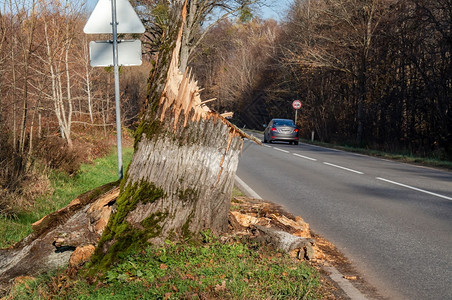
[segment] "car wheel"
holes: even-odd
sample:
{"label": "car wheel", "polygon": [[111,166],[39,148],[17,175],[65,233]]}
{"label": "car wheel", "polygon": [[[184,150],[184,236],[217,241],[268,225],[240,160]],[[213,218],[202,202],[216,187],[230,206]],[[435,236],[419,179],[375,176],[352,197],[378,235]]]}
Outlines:
{"label": "car wheel", "polygon": [[291,141],[290,140],[289,145],[293,145],[293,142]]}
{"label": "car wheel", "polygon": [[300,143],[297,141],[295,141],[294,144],[297,145]]}

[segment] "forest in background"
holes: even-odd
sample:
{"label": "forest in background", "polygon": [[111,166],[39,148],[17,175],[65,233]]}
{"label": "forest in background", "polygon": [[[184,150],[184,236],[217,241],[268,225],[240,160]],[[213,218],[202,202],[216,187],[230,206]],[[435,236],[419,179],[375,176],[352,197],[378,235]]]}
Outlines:
{"label": "forest in background", "polygon": [[242,24],[225,21],[209,33],[193,62],[196,73],[205,88],[205,98],[218,98],[212,105],[219,110],[231,110],[235,112],[235,120],[238,125],[262,130],[272,117],[295,117],[291,104],[296,98],[302,102],[302,107],[298,114],[302,137],[308,139],[313,131],[321,141],[376,149],[451,160],[452,156],[452,0],[419,0],[397,1],[367,0],[295,0],[285,19],[279,24],[271,20],[254,19],[250,22]]}
{"label": "forest in background", "polygon": [[[18,206],[26,206],[33,193],[30,189],[40,186],[39,181],[45,180],[47,170],[58,169],[74,175],[83,162],[89,161],[110,151],[114,141],[115,125],[114,79],[113,68],[94,68],[89,65],[89,40],[108,40],[112,37],[102,35],[88,36],[82,31],[89,14],[84,7],[84,1],[67,1],[51,0],[47,1],[9,0],[1,2],[0,12],[0,212],[6,214],[16,211]],[[147,79],[150,68],[150,61],[146,60],[141,67],[121,68],[121,99],[123,126],[131,126],[138,116],[140,106],[146,94]]]}
{"label": "forest in background", "polygon": [[[234,111],[232,122],[241,127],[260,129],[274,117],[293,118],[292,100],[299,99],[303,103],[298,118],[302,138],[309,138],[313,130],[319,140],[326,142],[362,146],[380,150],[403,152],[452,161],[452,67],[451,62],[452,38],[452,0],[409,0],[405,1],[361,0],[296,0],[280,22],[253,17],[252,6],[239,6],[238,12],[208,24],[194,20],[190,27],[186,62],[204,88],[202,96],[217,112]],[[9,0],[0,2],[0,179],[0,209],[2,213],[12,210],[11,205],[45,168],[57,168],[76,174],[80,162],[108,151],[110,137],[114,132],[114,84],[112,68],[93,68],[89,65],[88,44],[90,40],[107,40],[109,36],[88,36],[82,32],[89,14],[84,7],[84,1],[66,1]],[[142,66],[121,68],[120,83],[123,124],[132,128],[137,119],[147,91],[147,82],[158,40],[166,19],[165,0],[132,1],[148,30],[142,36],[144,57]],[[212,12],[208,6],[228,1],[203,0],[205,14]]]}

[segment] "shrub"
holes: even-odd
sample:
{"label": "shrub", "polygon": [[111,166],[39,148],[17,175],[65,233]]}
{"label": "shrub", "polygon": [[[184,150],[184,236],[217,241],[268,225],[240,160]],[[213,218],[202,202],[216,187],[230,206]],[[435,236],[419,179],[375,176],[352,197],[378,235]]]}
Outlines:
{"label": "shrub", "polygon": [[66,172],[69,174],[73,174],[77,172],[82,162],[80,156],[77,152],[77,149],[70,149],[67,144],[64,140],[58,137],[48,137],[48,138],[40,140],[38,145],[35,151],[35,155],[44,162],[45,165],[53,169],[58,169]]}

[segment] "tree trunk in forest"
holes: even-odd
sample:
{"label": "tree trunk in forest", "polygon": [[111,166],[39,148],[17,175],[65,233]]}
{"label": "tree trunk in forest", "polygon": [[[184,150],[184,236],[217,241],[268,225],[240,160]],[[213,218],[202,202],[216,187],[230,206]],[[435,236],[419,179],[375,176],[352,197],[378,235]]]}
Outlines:
{"label": "tree trunk in forest", "polygon": [[198,13],[197,9],[198,9],[198,0],[192,0],[187,4],[189,5],[188,10],[188,15],[184,22],[183,27],[183,31],[181,43],[181,49],[179,55],[179,68],[183,73],[188,66],[189,57],[191,52],[191,47],[192,31],[194,30],[196,13]]}
{"label": "tree trunk in forest", "polygon": [[[85,58],[84,62],[85,72],[84,77],[85,81],[86,93],[88,104],[88,110],[90,118],[91,124],[95,123],[94,122],[92,104],[91,83],[90,63],[88,57],[89,59],[89,54],[88,43],[86,39],[84,39],[83,53]],[[80,109],[81,111],[81,107],[80,105]]]}
{"label": "tree trunk in forest", "polygon": [[361,146],[362,142],[362,138],[364,129],[363,130],[364,108],[364,104],[366,97],[366,58],[363,56],[361,60],[361,63],[359,67],[358,76],[358,94],[357,117],[357,130],[356,141],[358,146]]}
{"label": "tree trunk in forest", "polygon": [[125,177],[121,184],[121,193],[117,202],[117,211],[110,219],[93,257],[93,270],[106,266],[115,261],[119,252],[123,253],[130,249],[137,248],[147,243],[160,244],[167,239],[191,238],[201,231],[209,229],[213,232],[219,233],[227,229],[227,218],[239,152],[241,151],[243,134],[221,116],[209,110],[200,100],[197,84],[188,72],[181,74],[178,67],[182,35],[182,24],[186,16],[186,1],[183,8],[172,9],[174,14],[171,19],[176,26],[169,26],[164,38],[156,67],[151,76],[145,111],[135,135],[135,152]]}
{"label": "tree trunk in forest", "polygon": [[[14,151],[18,150],[17,149],[18,144],[16,138],[17,140],[17,119],[16,121],[17,110],[16,93],[13,93],[12,96],[13,110],[12,114],[13,122],[12,120],[13,126],[12,132],[13,134],[13,139]],[[11,71],[12,88],[15,92],[17,85],[16,71],[15,56],[15,45],[16,41],[15,37],[12,37],[11,48]]]}

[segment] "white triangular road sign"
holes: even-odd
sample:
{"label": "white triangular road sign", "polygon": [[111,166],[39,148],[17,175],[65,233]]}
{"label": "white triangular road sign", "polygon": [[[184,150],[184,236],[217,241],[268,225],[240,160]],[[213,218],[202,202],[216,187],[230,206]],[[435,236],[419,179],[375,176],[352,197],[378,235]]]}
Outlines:
{"label": "white triangular road sign", "polygon": [[[112,34],[112,17],[111,0],[99,0],[88,20],[84,28],[84,32],[88,34]],[[117,30],[118,33],[143,33],[146,29],[128,0],[116,0]]]}

